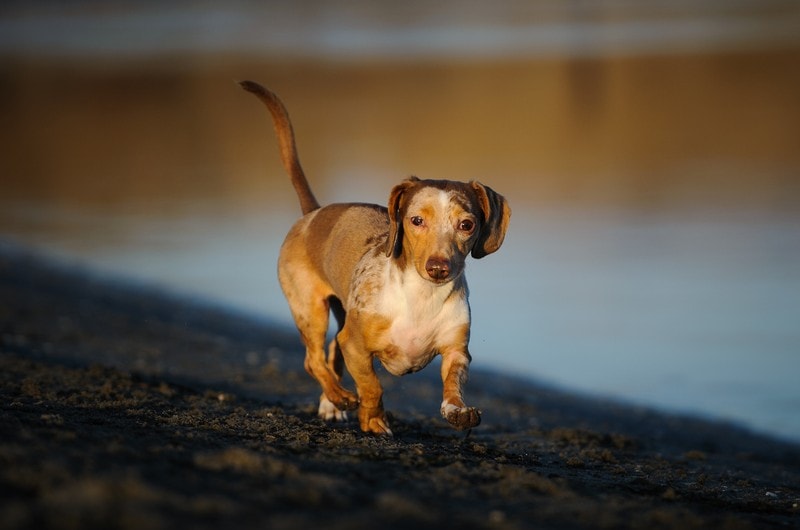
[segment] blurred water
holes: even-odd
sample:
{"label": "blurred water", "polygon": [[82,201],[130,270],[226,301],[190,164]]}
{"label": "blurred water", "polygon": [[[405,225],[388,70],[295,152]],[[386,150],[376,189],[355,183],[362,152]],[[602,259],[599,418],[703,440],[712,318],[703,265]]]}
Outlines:
{"label": "blurred water", "polygon": [[787,0],[706,0],[702,2],[660,0],[644,4],[622,0],[599,2],[515,2],[499,4],[474,1],[404,2],[401,6],[358,1],[344,4],[308,0],[301,6],[291,2],[254,2],[241,0],[222,3],[183,2],[179,5],[150,2],[108,2],[106,9],[94,9],[91,1],[75,2],[76,8],[61,10],[48,6],[17,4],[0,19],[0,51],[23,50],[40,54],[119,57],[150,55],[190,51],[208,53],[259,53],[285,57],[372,58],[392,58],[447,57],[453,59],[528,57],[554,54],[586,57],[618,52],[629,54],[728,49],[739,46],[797,43],[797,7]]}
{"label": "blurred water", "polygon": [[[753,214],[645,214],[557,209],[528,213],[518,208],[506,243],[497,254],[468,264],[474,322],[471,348],[475,365],[529,376],[577,390],[735,421],[750,427],[800,441],[800,384],[800,218]],[[6,239],[32,245],[107,272],[160,284],[172,290],[196,295],[290,324],[288,311],[277,283],[275,267],[280,240],[295,216],[281,210],[268,213],[198,208],[175,217],[118,212],[113,216],[65,209],[38,211],[36,205],[5,206]]]}
{"label": "blurred water", "polygon": [[499,263],[485,264],[485,271],[515,281],[483,286],[484,270],[472,282],[474,296],[489,300],[510,299],[514,305],[505,309],[474,303],[475,332],[491,334],[491,341],[475,344],[492,348],[480,358],[511,370],[540,375],[565,385],[678,410],[693,411],[743,422],[752,426],[800,439],[800,385],[796,385],[800,362],[800,219],[726,214],[720,218],[596,213],[550,212],[515,220],[524,237],[512,239]]}

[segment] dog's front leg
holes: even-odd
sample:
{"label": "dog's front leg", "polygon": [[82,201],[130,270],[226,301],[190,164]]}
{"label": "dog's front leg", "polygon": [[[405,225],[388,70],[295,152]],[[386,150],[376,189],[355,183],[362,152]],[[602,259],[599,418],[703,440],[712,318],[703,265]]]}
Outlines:
{"label": "dog's front leg", "polygon": [[[354,319],[350,319],[336,337],[341,348],[346,366],[356,385],[359,398],[359,409],[358,414],[361,431],[382,435],[393,436],[383,407],[382,398],[383,390],[374,368],[373,354],[365,347],[364,338],[356,333],[351,333],[348,324]],[[357,325],[354,329],[359,329]]]}
{"label": "dog's front leg", "polygon": [[479,425],[481,420],[480,411],[474,407],[468,407],[463,403],[462,388],[467,379],[470,356],[467,351],[455,350],[442,352],[442,365],[441,369],[443,384],[443,400],[441,406],[441,414],[453,427],[460,430],[469,429]]}

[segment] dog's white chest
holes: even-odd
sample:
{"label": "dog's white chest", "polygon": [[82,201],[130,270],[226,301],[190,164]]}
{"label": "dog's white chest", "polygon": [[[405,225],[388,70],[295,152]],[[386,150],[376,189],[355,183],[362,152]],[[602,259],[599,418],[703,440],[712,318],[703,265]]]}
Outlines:
{"label": "dog's white chest", "polygon": [[466,286],[436,285],[420,278],[414,273],[415,277],[408,276],[404,282],[391,282],[381,295],[380,312],[388,318],[391,323],[386,331],[382,341],[386,346],[377,351],[377,355],[386,369],[394,375],[401,375],[422,369],[439,353],[448,349],[466,347],[464,334],[469,324],[469,309],[466,297]]}

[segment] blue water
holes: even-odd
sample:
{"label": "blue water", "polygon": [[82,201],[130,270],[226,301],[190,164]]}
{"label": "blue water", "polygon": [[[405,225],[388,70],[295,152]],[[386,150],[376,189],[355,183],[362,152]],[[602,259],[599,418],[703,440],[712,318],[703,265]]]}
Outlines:
{"label": "blue water", "polygon": [[[649,216],[552,212],[520,219],[522,235],[512,239],[499,264],[482,263],[472,283],[475,298],[513,301],[506,310],[474,303],[476,337],[491,335],[491,342],[478,339],[474,349],[491,344],[491,362],[512,370],[519,370],[573,387],[677,410],[708,414],[800,439],[800,314],[800,224],[797,219],[728,215],[720,217]],[[485,275],[493,273],[508,281],[484,284]]]}
{"label": "blue water", "polygon": [[[731,421],[761,431],[800,441],[800,266],[800,218],[761,214],[640,214],[616,211],[536,210],[529,214],[517,207],[507,241],[497,254],[467,264],[474,320],[471,347],[475,365],[520,374],[575,390]],[[294,211],[231,211],[203,208],[185,210],[177,216],[116,212],[112,215],[20,205],[3,207],[7,229],[4,239],[35,246],[104,271],[160,284],[172,290],[212,299],[243,310],[289,323],[289,314],[277,283],[275,268],[279,243],[295,216]]]}

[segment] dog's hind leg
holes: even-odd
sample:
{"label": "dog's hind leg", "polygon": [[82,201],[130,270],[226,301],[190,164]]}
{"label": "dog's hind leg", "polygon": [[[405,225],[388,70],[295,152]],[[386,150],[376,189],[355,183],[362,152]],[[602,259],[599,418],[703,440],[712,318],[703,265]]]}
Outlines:
{"label": "dog's hind leg", "polygon": [[[341,349],[335,335],[329,344],[327,362],[329,368],[340,383],[343,374],[344,364]],[[323,393],[320,398],[320,403],[318,412],[318,416],[327,421],[347,421],[347,412],[336,407]],[[337,325],[337,335],[344,325],[346,314],[341,302],[336,297],[331,297],[329,300],[330,309],[336,319]]]}
{"label": "dog's hind leg", "polygon": [[326,360],[325,341],[328,328],[330,305],[331,288],[317,276],[305,269],[296,262],[292,263],[285,262],[282,255],[279,261],[279,279],[301,338],[306,348],[304,367],[309,374],[316,379],[322,388],[324,397],[339,410],[355,410],[358,406],[358,399],[355,394],[343,388],[340,383],[341,371],[337,373],[334,361],[333,370]]}

